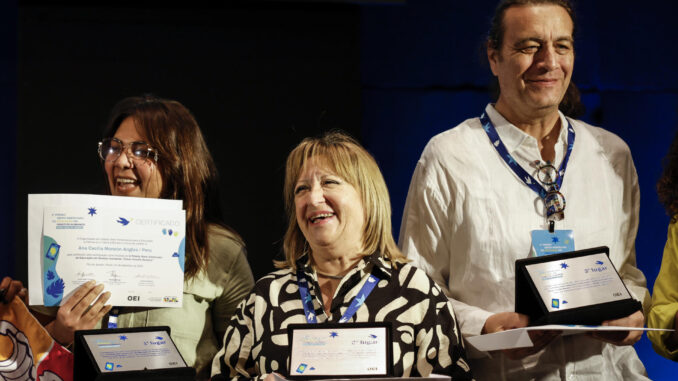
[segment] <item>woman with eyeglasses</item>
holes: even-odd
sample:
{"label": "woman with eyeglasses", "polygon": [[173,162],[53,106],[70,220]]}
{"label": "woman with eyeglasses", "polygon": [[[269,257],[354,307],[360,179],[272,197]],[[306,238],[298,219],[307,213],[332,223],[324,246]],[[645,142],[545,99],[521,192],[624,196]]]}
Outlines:
{"label": "woman with eyeglasses", "polygon": [[111,308],[104,305],[108,297],[105,293],[96,298],[103,288],[91,282],[83,285],[59,308],[56,319],[46,326],[54,338],[66,346],[72,342],[74,331],[112,325],[121,328],[140,326],[170,326],[172,338],[188,365],[195,367],[199,378],[207,378],[211,361],[219,349],[226,326],[238,303],[248,294],[254,283],[242,240],[236,233],[223,224],[219,205],[216,168],[198,125],[189,110],[178,102],[149,96],[125,98],[114,107],[98,151],[104,167],[109,193],[116,196],[175,199],[182,200],[186,215],[186,248],[183,308]]}

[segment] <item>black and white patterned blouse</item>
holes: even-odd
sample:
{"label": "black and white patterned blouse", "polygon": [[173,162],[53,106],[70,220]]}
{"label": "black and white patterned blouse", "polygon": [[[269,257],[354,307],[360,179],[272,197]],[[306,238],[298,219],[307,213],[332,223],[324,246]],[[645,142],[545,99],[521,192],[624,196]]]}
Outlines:
{"label": "black and white patterned blouse", "polygon": [[[342,279],[333,298],[330,317],[324,311],[317,277],[304,256],[297,264],[309,281],[309,289],[319,324],[338,321],[371,273],[381,279],[349,322],[374,322],[389,321],[392,325],[393,355],[393,368],[395,376],[427,376],[431,373],[451,375],[453,380],[471,380],[472,376],[468,365],[459,330],[451,305],[439,287],[422,271],[410,265],[399,265],[396,270],[376,253],[365,259]],[[284,269],[269,274],[258,281],[249,297],[241,302],[231,320],[224,337],[224,346],[216,356],[212,366],[212,380],[264,378],[266,374],[277,372],[285,376],[289,374],[288,365],[289,360],[287,326],[294,323],[306,323],[304,311],[298,288],[296,272],[290,269]]]}

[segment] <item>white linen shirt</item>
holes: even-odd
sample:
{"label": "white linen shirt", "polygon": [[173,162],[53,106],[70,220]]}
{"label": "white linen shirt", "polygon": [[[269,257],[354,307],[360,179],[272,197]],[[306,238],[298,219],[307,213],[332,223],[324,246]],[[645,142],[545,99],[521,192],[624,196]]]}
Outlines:
{"label": "white linen shirt", "polygon": [[[492,145],[478,118],[473,118],[432,138],[424,150],[413,175],[404,211],[399,243],[403,252],[440,285],[452,301],[463,336],[479,335],[488,317],[499,312],[514,311],[515,260],[529,256],[531,247],[531,230],[547,228],[542,199],[511,170]],[[639,193],[636,171],[627,145],[614,134],[579,121],[570,120],[576,136],[560,192],[566,199],[564,219],[555,224],[555,229],[573,229],[576,250],[604,245],[610,247],[610,257],[633,297],[641,301],[646,311],[650,301],[644,275],[635,266],[635,239],[638,225]],[[481,353],[467,346],[473,372],[478,380],[519,379],[559,380],[570,379],[590,380],[631,378],[643,379],[645,370],[632,347],[618,347],[582,335],[557,338],[540,352],[516,362],[499,353]],[[541,158],[537,140],[511,124],[496,111],[492,105],[487,105],[486,111],[508,151],[521,166],[534,177],[537,168],[532,163]],[[555,165],[559,167],[567,147],[567,128],[561,128],[555,148]],[[568,127],[568,120],[560,113],[561,126]]]}

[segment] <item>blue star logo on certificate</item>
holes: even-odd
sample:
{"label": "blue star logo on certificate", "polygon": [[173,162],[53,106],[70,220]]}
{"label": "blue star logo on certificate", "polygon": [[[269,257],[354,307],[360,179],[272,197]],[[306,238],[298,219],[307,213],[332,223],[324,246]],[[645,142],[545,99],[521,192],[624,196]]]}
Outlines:
{"label": "blue star logo on certificate", "polygon": [[556,236],[552,237],[552,243],[558,243],[559,241],[558,237],[554,237]]}
{"label": "blue star logo on certificate", "polygon": [[114,364],[112,362],[109,362],[105,363],[105,370],[110,371],[112,371],[114,367]]}
{"label": "blue star logo on certificate", "polygon": [[88,213],[90,216],[94,216],[97,213],[96,208],[92,207],[88,208]]}
{"label": "blue star logo on certificate", "polygon": [[330,337],[333,338],[334,338],[338,337],[338,333],[334,331],[331,331],[330,333]]}
{"label": "blue star logo on certificate", "polygon": [[128,339],[126,335],[120,335],[119,338],[121,341],[126,341]]}
{"label": "blue star logo on certificate", "polygon": [[560,264],[562,270],[563,269],[567,269],[569,266],[570,265],[566,265],[568,264],[564,262]]}

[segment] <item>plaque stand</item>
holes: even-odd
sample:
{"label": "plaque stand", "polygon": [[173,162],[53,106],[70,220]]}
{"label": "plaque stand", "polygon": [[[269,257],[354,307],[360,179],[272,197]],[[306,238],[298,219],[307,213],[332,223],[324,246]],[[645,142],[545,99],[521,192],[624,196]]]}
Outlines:
{"label": "plaque stand", "polygon": [[[637,300],[630,298],[557,311],[549,311],[540,295],[539,291],[525,266],[546,262],[559,261],[596,254],[605,253],[609,258],[609,248],[604,246],[594,248],[544,256],[520,259],[515,262],[515,273],[516,277],[515,288],[515,312],[527,315],[530,319],[530,326],[553,324],[566,324],[599,325],[604,321],[625,317],[637,311],[642,309],[642,304]],[[610,263],[617,277],[619,276],[611,262]],[[585,288],[582,292],[589,292]]]}
{"label": "plaque stand", "polygon": [[[142,334],[146,332],[165,331],[167,339],[171,342],[169,336],[170,328],[166,326],[160,327],[148,327],[113,329],[87,330],[76,331],[73,350],[74,356],[74,371],[73,376],[74,381],[94,380],[99,381],[119,380],[134,381],[158,381],[163,380],[176,381],[195,380],[195,369],[185,366],[169,368],[163,368],[123,371],[112,371],[102,370],[94,358],[93,351],[98,350],[95,348],[91,348],[85,337],[97,336],[114,334],[119,335],[127,335]],[[171,343],[173,350],[177,348]]]}

